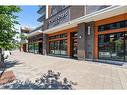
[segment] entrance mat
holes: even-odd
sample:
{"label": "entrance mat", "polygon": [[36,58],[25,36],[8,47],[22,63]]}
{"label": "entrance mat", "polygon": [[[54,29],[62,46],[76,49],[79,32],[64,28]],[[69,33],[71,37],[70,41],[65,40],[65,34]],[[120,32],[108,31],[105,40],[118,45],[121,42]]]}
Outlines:
{"label": "entrance mat", "polygon": [[5,71],[7,72],[3,72],[0,77],[0,85],[8,83],[14,81],[16,78],[13,72],[11,71]]}

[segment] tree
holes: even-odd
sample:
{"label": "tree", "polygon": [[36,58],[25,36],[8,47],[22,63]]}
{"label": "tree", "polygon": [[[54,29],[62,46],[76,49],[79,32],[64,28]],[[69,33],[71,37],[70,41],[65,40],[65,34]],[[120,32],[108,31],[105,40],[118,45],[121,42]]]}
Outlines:
{"label": "tree", "polygon": [[20,33],[20,39],[22,40],[26,40],[27,38],[27,36],[22,33]]}
{"label": "tree", "polygon": [[15,25],[20,23],[17,21],[18,16],[16,16],[16,12],[17,13],[21,11],[20,7],[16,6],[0,6],[0,48],[2,49],[9,50],[13,48],[14,46],[14,42],[13,44],[14,40],[13,37],[15,36],[17,32],[16,33]]}

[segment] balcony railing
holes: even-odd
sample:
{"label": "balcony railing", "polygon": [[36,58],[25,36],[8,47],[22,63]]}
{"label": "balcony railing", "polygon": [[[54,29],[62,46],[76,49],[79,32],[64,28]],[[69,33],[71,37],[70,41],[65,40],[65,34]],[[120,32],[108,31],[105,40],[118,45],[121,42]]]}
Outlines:
{"label": "balcony railing", "polygon": [[38,9],[37,13],[41,14],[46,11],[46,6],[41,6],[39,10]]}
{"label": "balcony railing", "polygon": [[43,22],[46,18],[46,14],[44,14],[39,18],[36,20],[39,22]]}

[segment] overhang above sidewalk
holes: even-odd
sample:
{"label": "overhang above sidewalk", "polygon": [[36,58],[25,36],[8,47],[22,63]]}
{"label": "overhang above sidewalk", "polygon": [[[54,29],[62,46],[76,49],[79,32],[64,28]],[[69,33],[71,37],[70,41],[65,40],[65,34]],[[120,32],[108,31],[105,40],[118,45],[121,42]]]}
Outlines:
{"label": "overhang above sidewalk", "polygon": [[41,30],[37,30],[37,31],[32,32],[28,34],[28,38],[29,37],[40,34],[41,33],[43,32]]}
{"label": "overhang above sidewalk", "polygon": [[127,13],[127,6],[110,6],[112,7],[108,7],[106,8],[92,13],[81,17],[65,23],[55,27],[48,29],[44,31],[42,31],[43,33],[48,34],[53,33],[67,29],[74,27],[75,27],[79,24],[85,22],[97,21],[103,19],[118,15],[125,13]]}

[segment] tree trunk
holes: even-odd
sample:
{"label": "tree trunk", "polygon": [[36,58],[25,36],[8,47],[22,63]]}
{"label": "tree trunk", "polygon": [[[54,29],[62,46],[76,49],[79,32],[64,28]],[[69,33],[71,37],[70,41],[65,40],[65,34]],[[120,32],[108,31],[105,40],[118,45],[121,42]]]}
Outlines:
{"label": "tree trunk", "polygon": [[4,57],[2,53],[2,49],[0,47],[0,68],[4,68]]}

